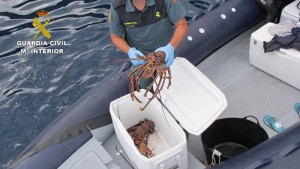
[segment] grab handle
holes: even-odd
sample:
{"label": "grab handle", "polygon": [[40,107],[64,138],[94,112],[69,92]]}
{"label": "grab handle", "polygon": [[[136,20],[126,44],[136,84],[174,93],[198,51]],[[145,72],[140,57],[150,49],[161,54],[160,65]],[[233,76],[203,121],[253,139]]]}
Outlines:
{"label": "grab handle", "polygon": [[206,10],[201,12],[202,13],[197,14],[192,17],[192,21],[194,21],[198,19],[205,14],[210,11],[211,11],[219,6],[221,4],[216,3],[214,4],[212,4],[209,6],[208,7]]}
{"label": "grab handle", "polygon": [[249,120],[247,118],[251,117],[255,119],[257,124],[260,125],[259,121],[255,116],[249,115],[247,117],[246,115],[243,119]]}
{"label": "grab handle", "polygon": [[266,165],[273,162],[271,158],[263,158],[265,159],[259,160],[253,163],[246,168],[244,169],[255,169],[261,166]]}
{"label": "grab handle", "polygon": [[212,4],[206,9],[206,13],[207,12],[211,11],[221,5],[217,3],[213,4]]}
{"label": "grab handle", "polygon": [[288,155],[294,151],[295,150],[299,148],[300,148],[300,141],[297,142],[287,147],[278,154],[282,157],[284,157]]}

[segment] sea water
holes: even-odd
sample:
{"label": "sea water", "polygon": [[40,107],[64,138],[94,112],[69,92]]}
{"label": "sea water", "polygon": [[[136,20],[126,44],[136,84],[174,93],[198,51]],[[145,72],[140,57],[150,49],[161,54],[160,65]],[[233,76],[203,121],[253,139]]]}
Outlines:
{"label": "sea water", "polygon": [[[109,39],[108,14],[111,2],[108,0],[58,0],[44,1],[18,0],[18,2],[12,2],[13,0],[0,5],[0,133],[1,137],[0,142],[0,168],[6,168],[13,159],[24,150],[27,145],[61,113],[90,89],[102,80],[104,76],[117,69],[120,64],[111,63],[119,59],[125,58],[127,56],[116,50]],[[50,40],[32,24],[35,17],[43,24],[48,20],[51,21],[44,27],[51,35]],[[41,17],[37,16],[36,12],[43,9],[48,12],[47,16]],[[38,36],[34,37],[38,32]]]}
{"label": "sea water", "polygon": [[[21,0],[0,0],[0,137],[0,168],[6,168],[14,158],[23,151],[28,144],[59,115],[84,94],[98,83],[107,75],[121,66],[113,61],[120,59],[128,58],[126,55],[115,49],[111,42],[109,37],[108,14],[111,2],[110,0],[59,0],[43,1]],[[198,12],[195,6],[186,6],[188,14],[187,19],[191,18]],[[43,10],[47,12],[47,16],[38,16],[36,12]],[[190,1],[184,1],[185,4]]]}

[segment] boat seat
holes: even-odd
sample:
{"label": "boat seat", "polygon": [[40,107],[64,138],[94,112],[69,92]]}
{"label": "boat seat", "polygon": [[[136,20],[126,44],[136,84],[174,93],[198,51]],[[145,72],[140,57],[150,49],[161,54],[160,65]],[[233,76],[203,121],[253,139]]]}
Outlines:
{"label": "boat seat", "polygon": [[94,137],[93,137],[83,145],[68,158],[58,169],[87,169],[85,168],[92,169],[100,169],[98,168],[105,169],[120,169],[120,167],[116,165],[111,157],[103,147],[99,141]]}

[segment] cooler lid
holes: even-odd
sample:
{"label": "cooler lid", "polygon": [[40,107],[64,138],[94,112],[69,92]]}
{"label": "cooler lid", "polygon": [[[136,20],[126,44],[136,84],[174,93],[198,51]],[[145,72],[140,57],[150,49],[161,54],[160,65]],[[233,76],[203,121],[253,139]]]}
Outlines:
{"label": "cooler lid", "polygon": [[297,0],[293,2],[283,8],[283,12],[284,12],[292,17],[296,18],[294,19],[299,19],[299,14],[300,10],[297,6],[297,5],[300,1],[300,0]]}
{"label": "cooler lid", "polygon": [[[180,123],[188,132],[195,135],[199,135],[214,122],[216,118],[220,115],[227,106],[227,102],[225,97],[223,93],[201,72],[197,68],[184,58],[177,57],[171,67],[171,76],[172,74],[171,82],[172,82],[171,86],[167,90],[168,80],[167,79],[161,92],[161,98],[163,102],[170,112]],[[153,87],[156,89],[156,86]]]}

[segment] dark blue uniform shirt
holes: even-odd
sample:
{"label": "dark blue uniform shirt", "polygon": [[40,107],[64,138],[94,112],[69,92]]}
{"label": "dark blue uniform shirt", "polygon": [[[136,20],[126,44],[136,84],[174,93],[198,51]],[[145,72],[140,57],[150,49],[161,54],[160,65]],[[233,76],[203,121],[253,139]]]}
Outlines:
{"label": "dark blue uniform shirt", "polygon": [[109,14],[111,15],[110,22],[110,32],[114,34],[119,36],[123,36],[131,47],[135,47],[139,50],[144,54],[151,52],[160,47],[167,45],[170,41],[173,35],[175,29],[174,25],[181,19],[185,17],[186,12],[179,0],[147,0],[145,7],[143,11],[139,11],[135,8],[130,0],[116,0],[113,4]]}

